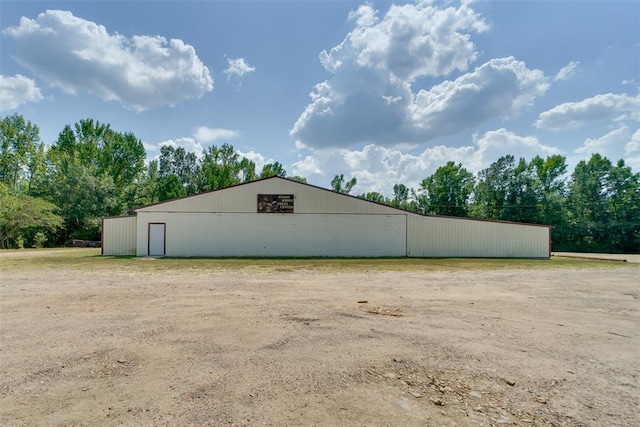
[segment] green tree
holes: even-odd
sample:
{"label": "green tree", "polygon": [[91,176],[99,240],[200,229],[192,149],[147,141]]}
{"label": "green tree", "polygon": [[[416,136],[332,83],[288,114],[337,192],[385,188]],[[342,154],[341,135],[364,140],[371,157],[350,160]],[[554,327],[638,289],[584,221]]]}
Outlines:
{"label": "green tree", "polygon": [[485,218],[552,225],[556,226],[553,233],[560,243],[566,239],[565,202],[566,194],[565,187],[566,159],[558,154],[544,159],[537,156],[528,163],[522,158],[516,163],[513,156],[504,156],[484,170],[479,173],[474,195],[475,203],[473,207],[473,215]]}
{"label": "green tree", "polygon": [[226,143],[219,147],[214,145],[209,147],[204,156],[201,163],[201,170],[202,174],[201,181],[201,191],[205,191],[228,187],[240,183],[240,156],[234,149],[232,145]]}
{"label": "green tree", "polygon": [[158,189],[160,180],[162,179],[159,175],[158,164],[158,160],[152,160],[146,167],[142,177],[136,193],[136,197],[132,207],[137,206],[153,204],[159,201]]}
{"label": "green tree", "polygon": [[389,202],[392,206],[401,208],[406,209],[410,208],[409,198],[410,194],[410,189],[403,184],[395,183],[393,187],[394,198]]}
{"label": "green tree", "polygon": [[109,125],[85,118],[73,126],[67,125],[46,153],[46,176],[34,192],[59,207],[60,213],[65,222],[65,227],[55,238],[55,243],[62,244],[73,238],[98,240],[100,235],[101,217],[123,214],[139,197],[139,185],[144,169],[145,150],[141,142],[131,133],[119,133],[112,130]]}
{"label": "green tree", "polygon": [[200,191],[200,181],[201,169],[196,155],[192,152],[188,152],[182,147],[173,148],[175,147],[165,145],[161,147],[161,151],[159,159],[159,178],[166,178],[172,175],[176,175],[180,180],[187,194],[194,194]]}
{"label": "green tree", "polygon": [[25,179],[26,181],[26,187],[20,190],[31,196],[33,192],[37,188],[41,187],[46,178],[47,171],[46,166],[46,152],[44,143],[40,143],[35,146],[30,154],[27,166]]}
{"label": "green tree", "polygon": [[131,186],[137,182],[144,170],[144,161],[146,154],[143,144],[134,134],[128,132],[123,134],[115,132],[109,132],[104,139],[104,143],[100,150],[100,162],[98,173],[103,173],[112,177],[116,189],[123,193]]}
{"label": "green tree", "polygon": [[163,186],[173,182],[165,180],[172,175],[177,176],[185,190],[187,195],[222,188],[256,179],[255,162],[240,156],[230,144],[225,143],[221,146],[209,146],[200,160],[193,152],[188,152],[182,147],[175,148],[170,146],[162,146],[157,168],[159,180],[165,179]]}
{"label": "green tree", "polygon": [[384,197],[384,195],[378,192],[373,191],[373,192],[362,193],[357,197],[367,200],[378,203],[385,204],[389,204],[389,200]]}
{"label": "green tree", "polygon": [[83,119],[74,124],[75,131],[72,149],[76,158],[85,166],[96,166],[100,172],[108,165],[104,164],[110,160],[107,157],[100,154],[104,147],[106,138],[108,138],[112,131],[109,124],[101,123],[92,119]]}
{"label": "green tree", "polygon": [[265,178],[269,177],[274,176],[286,177],[287,173],[282,165],[277,161],[273,163],[269,163],[264,165],[260,174],[260,178]]}
{"label": "green tree", "polygon": [[345,194],[351,193],[350,192],[357,183],[357,178],[353,177],[348,181],[345,182],[344,174],[335,175],[335,176],[331,182],[331,186],[334,191]]}
{"label": "green tree", "polygon": [[581,161],[577,164],[571,177],[568,195],[568,218],[570,234],[569,238],[571,247],[575,250],[617,252],[627,251],[636,252],[640,249],[640,212],[638,207],[640,203],[640,174],[633,174],[630,168],[621,160],[614,166],[607,158],[595,153],[588,161]]}
{"label": "green tree", "polygon": [[158,201],[163,201],[180,197],[186,196],[187,193],[179,177],[174,174],[172,174],[167,177],[164,177],[159,180],[158,187]]}
{"label": "green tree", "polygon": [[[14,192],[18,190],[18,186],[23,178],[31,178],[32,173],[40,166],[35,162],[40,159],[39,155],[43,149],[39,135],[39,128],[30,122],[25,120],[22,115],[16,114],[4,117],[0,121],[0,183],[3,183]],[[26,176],[28,170],[30,173]]]}
{"label": "green tree", "polygon": [[503,207],[500,219],[519,222],[534,223],[538,222],[541,197],[540,184],[534,169],[533,165],[527,163],[524,158],[520,158],[519,162],[513,169],[512,175],[509,179]]}
{"label": "green tree", "polygon": [[489,219],[505,219],[505,208],[510,187],[510,183],[514,175],[515,163],[515,158],[511,155],[507,155],[499,158],[496,162],[492,163],[489,167],[479,172],[474,194],[475,203],[473,209],[474,216]]}
{"label": "green tree", "polygon": [[72,239],[100,240],[101,217],[106,216],[114,216],[124,213],[111,177],[107,175],[99,175],[94,166],[86,166],[77,161],[68,165],[67,173],[62,177],[58,172],[52,178],[52,184],[49,188],[48,196],[58,206],[65,223],[65,227],[57,237],[56,242],[63,245]]}
{"label": "green tree", "polygon": [[41,199],[24,195],[16,195],[10,194],[5,184],[0,183],[0,248],[19,247],[18,241],[26,234],[30,234],[34,235],[40,232],[45,231],[51,232],[62,227],[64,223],[62,218],[54,213],[57,208],[56,206]]}
{"label": "green tree", "polygon": [[144,161],[146,154],[142,142],[131,133],[121,133],[113,131],[108,124],[104,124],[92,119],[84,119],[74,125],[75,131],[67,124],[47,153],[47,161],[51,169],[64,174],[66,170],[71,164],[84,166],[94,171],[97,176],[105,175],[110,176],[120,197],[125,195],[132,185],[136,185],[144,170]]}
{"label": "green tree", "polygon": [[307,183],[307,179],[303,177],[299,176],[296,175],[296,176],[289,177],[289,179],[302,183]]}
{"label": "green tree", "polygon": [[440,167],[431,175],[423,180],[420,187],[426,200],[426,206],[428,213],[439,215],[456,216],[464,217],[468,215],[469,207],[468,203],[474,187],[475,180],[472,174],[465,169],[460,163],[456,165],[453,161],[449,161],[446,165]]}
{"label": "green tree", "polygon": [[537,219],[532,222],[555,226],[552,230],[552,238],[554,247],[561,249],[566,248],[567,237],[566,186],[566,180],[565,175],[567,171],[566,157],[559,155],[548,156],[545,160],[538,156],[531,160],[530,166],[535,172],[538,182],[539,202]]}
{"label": "green tree", "polygon": [[626,166],[624,160],[619,160],[615,166],[613,166],[609,176],[607,194],[610,203],[611,221],[610,242],[616,252],[629,253],[640,253],[640,173],[633,173],[630,167]]}
{"label": "green tree", "polygon": [[239,169],[239,178],[241,182],[248,182],[256,179],[256,166],[254,162],[248,159],[243,157],[240,162]]}

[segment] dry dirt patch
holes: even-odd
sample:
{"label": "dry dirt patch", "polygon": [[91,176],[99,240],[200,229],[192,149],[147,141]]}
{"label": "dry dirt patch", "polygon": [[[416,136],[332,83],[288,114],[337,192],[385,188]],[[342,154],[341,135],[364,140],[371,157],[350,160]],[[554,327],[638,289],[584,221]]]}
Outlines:
{"label": "dry dirt patch", "polygon": [[[409,268],[398,272],[357,267],[345,270],[288,268],[285,261],[277,266],[201,268],[162,269],[165,259],[147,263],[116,259],[113,269],[89,268],[87,264],[39,264],[36,270],[10,267],[0,273],[0,425],[389,425],[640,425],[640,282],[640,268],[634,266],[572,269],[427,271]],[[361,307],[398,310],[403,316],[377,315]]]}

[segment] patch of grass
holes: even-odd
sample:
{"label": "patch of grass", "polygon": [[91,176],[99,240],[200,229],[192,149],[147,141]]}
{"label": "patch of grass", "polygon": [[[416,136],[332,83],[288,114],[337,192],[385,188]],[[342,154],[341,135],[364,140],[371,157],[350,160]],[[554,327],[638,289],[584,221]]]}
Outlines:
{"label": "patch of grass", "polygon": [[505,270],[568,269],[633,267],[633,264],[598,260],[554,257],[548,260],[532,259],[488,259],[466,258],[177,258],[143,259],[131,257],[100,256],[100,249],[66,248],[58,249],[7,251],[0,251],[0,271],[63,269],[73,270],[156,271],[197,270],[204,271],[249,269],[287,272],[308,270],[344,272],[389,271],[442,271]]}

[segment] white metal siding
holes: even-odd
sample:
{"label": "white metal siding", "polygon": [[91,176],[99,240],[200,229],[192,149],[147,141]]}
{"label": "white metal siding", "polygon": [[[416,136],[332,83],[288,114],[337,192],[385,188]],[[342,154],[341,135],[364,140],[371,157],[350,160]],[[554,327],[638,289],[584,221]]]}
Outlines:
{"label": "white metal siding", "polygon": [[102,251],[103,255],[120,256],[136,255],[136,216],[105,218],[103,221],[102,244]]}
{"label": "white metal siding", "polygon": [[413,257],[494,257],[545,258],[549,257],[549,228],[540,226],[449,218],[435,217],[427,217],[411,214],[407,217],[408,237],[408,256]]}
{"label": "white metal siding", "polygon": [[[460,218],[426,217],[312,186],[275,177],[137,209],[137,254],[142,257],[148,253],[148,222],[166,223],[166,255],[173,256],[400,256],[425,257],[517,257],[548,258],[550,249],[549,227],[473,220]],[[257,194],[292,194],[294,198],[294,214],[257,214]]]}
{"label": "white metal siding", "polygon": [[257,194],[294,194],[294,213],[299,214],[343,213],[382,214],[399,214],[397,209],[327,190],[279,178],[273,178],[248,183],[228,188],[201,194],[146,207],[136,210],[140,212],[204,212],[227,213],[257,213]]}
{"label": "white metal siding", "polygon": [[267,214],[250,213],[240,214],[216,213],[156,213],[138,212],[138,256],[147,255],[147,224],[151,222],[166,222],[166,256],[346,256],[365,257],[406,255],[406,214],[391,215]]}

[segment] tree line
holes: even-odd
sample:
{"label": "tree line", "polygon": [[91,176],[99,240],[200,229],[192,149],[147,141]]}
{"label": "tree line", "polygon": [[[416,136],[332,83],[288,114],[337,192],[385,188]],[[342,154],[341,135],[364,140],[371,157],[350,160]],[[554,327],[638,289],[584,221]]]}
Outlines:
{"label": "tree line", "polygon": [[[38,126],[15,114],[0,119],[0,248],[56,246],[67,245],[74,239],[100,240],[101,217],[127,214],[133,208],[276,175],[287,178],[287,172],[279,162],[268,163],[257,173],[255,162],[239,155],[231,144],[210,145],[201,157],[180,147],[162,146],[158,159],[145,164],[146,155],[142,142],[132,133],[113,130],[110,125],[91,119],[86,119],[65,127],[49,147],[40,140]],[[449,162],[421,181],[417,188],[410,188],[401,183],[394,184],[391,198],[377,192],[362,193],[357,197],[418,213],[552,225],[553,250],[620,252],[640,252],[640,173],[634,173],[621,159],[614,163],[599,154],[593,154],[589,160],[579,162],[570,174],[564,156],[535,157],[529,161],[509,155],[501,157],[475,176],[461,164]],[[347,194],[356,186],[357,179],[336,175],[330,184],[332,190]],[[290,179],[307,182],[303,177],[293,175]]]}

